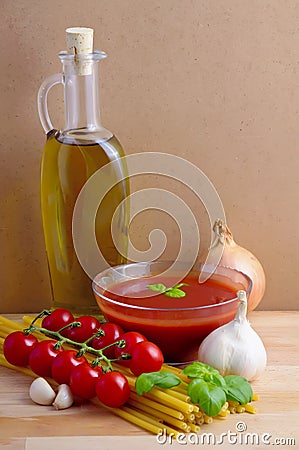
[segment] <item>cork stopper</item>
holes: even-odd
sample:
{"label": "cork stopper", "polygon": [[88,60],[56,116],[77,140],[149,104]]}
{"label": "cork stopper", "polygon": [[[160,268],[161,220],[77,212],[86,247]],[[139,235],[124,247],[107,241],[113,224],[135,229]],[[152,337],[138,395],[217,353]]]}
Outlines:
{"label": "cork stopper", "polygon": [[67,49],[68,53],[73,54],[81,54],[92,53],[93,49],[93,28],[78,27],[66,28],[66,35]]}
{"label": "cork stopper", "polygon": [[92,28],[78,27],[72,27],[66,29],[66,35],[67,53],[75,55],[74,61],[75,67],[75,71],[77,75],[87,75],[91,73],[91,67],[89,63],[77,57],[77,56],[92,53],[93,51],[93,34],[94,30]]}

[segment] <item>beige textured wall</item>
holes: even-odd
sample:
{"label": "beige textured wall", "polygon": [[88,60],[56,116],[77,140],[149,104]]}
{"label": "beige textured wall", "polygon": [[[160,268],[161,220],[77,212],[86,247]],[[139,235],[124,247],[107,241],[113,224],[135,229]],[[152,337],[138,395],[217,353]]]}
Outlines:
{"label": "beige textured wall", "polygon": [[[224,204],[229,224],[238,242],[256,254],[264,266],[267,277],[267,292],[259,309],[298,309],[298,300],[299,210],[298,205],[299,175],[298,127],[299,123],[299,2],[289,0],[113,0],[51,0],[0,0],[0,36],[1,66],[0,79],[1,141],[0,241],[1,257],[0,286],[0,312],[37,311],[50,303],[49,284],[41,223],[39,199],[39,167],[44,140],[36,109],[36,96],[39,85],[45,77],[60,70],[57,52],[65,48],[64,31],[67,26],[89,26],[95,28],[95,48],[105,50],[110,56],[101,66],[101,94],[103,123],[117,135],[128,153],[151,150],[168,152],[186,158],[202,169],[215,185]],[[145,245],[145,234],[155,221],[145,214],[132,228],[133,238],[138,245]],[[63,122],[61,92],[58,88],[51,98],[53,120],[59,128]],[[149,184],[147,179],[135,181],[136,188]],[[169,242],[172,249],[177,247],[170,232]],[[191,207],[200,209],[190,196]],[[169,231],[174,226],[165,219]]]}

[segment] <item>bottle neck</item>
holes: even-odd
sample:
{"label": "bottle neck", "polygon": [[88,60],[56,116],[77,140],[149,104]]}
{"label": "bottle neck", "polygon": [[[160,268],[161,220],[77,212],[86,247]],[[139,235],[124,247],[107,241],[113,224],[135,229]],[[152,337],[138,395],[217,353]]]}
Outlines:
{"label": "bottle neck", "polygon": [[106,139],[110,137],[111,133],[106,130],[101,126],[100,111],[100,105],[98,85],[98,63],[101,58],[94,54],[86,55],[85,60],[77,60],[69,55],[59,54],[63,64],[64,97],[65,119],[65,127],[62,134],[70,138],[83,139],[89,139],[89,136],[95,134],[102,139]]}

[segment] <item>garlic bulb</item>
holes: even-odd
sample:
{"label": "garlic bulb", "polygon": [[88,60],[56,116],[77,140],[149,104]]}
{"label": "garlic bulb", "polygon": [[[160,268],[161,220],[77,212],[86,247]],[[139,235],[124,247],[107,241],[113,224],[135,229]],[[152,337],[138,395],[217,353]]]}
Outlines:
{"label": "garlic bulb", "polygon": [[51,405],[56,395],[56,394],[50,385],[44,378],[40,377],[38,377],[31,383],[29,391],[29,395],[33,402],[34,402],[41,405]]}
{"label": "garlic bulb", "polygon": [[240,303],[235,318],[230,322],[218,328],[209,334],[200,345],[198,355],[200,361],[209,365],[217,369],[224,376],[231,374],[242,376],[250,381],[258,377],[265,369],[267,360],[266,351],[262,341],[258,335],[252,328],[246,317],[247,309],[247,303],[246,292],[241,290],[237,293]]}
{"label": "garlic bulb", "polygon": [[73,405],[73,401],[74,403],[74,398],[70,388],[67,384],[60,384],[58,388],[58,392],[54,402],[53,403],[54,408],[57,410],[66,409]]}

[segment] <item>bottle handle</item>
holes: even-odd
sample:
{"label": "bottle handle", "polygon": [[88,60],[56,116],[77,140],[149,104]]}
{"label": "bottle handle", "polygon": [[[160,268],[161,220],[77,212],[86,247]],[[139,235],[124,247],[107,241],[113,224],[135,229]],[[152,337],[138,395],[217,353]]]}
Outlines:
{"label": "bottle handle", "polygon": [[38,111],[41,124],[46,134],[50,131],[53,130],[53,126],[49,116],[47,100],[49,90],[56,84],[63,84],[63,78],[62,74],[58,73],[47,77],[39,88],[37,101],[38,105]]}

